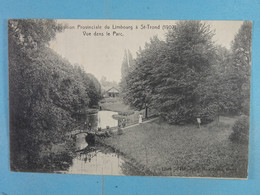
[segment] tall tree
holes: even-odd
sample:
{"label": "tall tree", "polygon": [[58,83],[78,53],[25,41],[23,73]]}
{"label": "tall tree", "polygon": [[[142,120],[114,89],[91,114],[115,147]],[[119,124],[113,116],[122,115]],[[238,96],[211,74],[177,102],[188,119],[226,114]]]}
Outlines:
{"label": "tall tree", "polygon": [[233,93],[232,89],[233,85],[229,81],[229,74],[228,70],[231,64],[231,55],[229,50],[224,47],[216,46],[215,49],[215,54],[212,60],[212,67],[207,76],[204,82],[198,85],[197,90],[200,95],[201,103],[205,105],[205,108],[208,108],[207,104],[212,108],[207,110],[215,111],[210,115],[207,116],[212,116],[211,120],[214,118],[215,114],[217,115],[219,120],[219,115],[224,112],[231,112],[234,105],[232,97]]}
{"label": "tall tree", "polygon": [[126,92],[124,95],[124,100],[132,106],[139,109],[143,109],[146,106],[153,107],[154,92],[156,88],[161,81],[161,79],[157,77],[161,67],[163,63],[166,58],[166,47],[165,42],[160,40],[156,36],[151,38],[149,43],[146,43],[144,49],[139,51],[134,65],[126,78]]}
{"label": "tall tree", "polygon": [[133,58],[131,52],[129,50],[125,49],[124,56],[121,68],[121,76],[123,80],[127,75],[131,66],[133,65]]}
{"label": "tall tree", "polygon": [[161,71],[157,76],[163,81],[159,86],[157,91],[158,97],[156,101],[159,110],[168,122],[173,123],[188,123],[196,120],[197,117],[202,118],[202,122],[206,121],[210,114],[215,112],[215,109],[209,105],[205,105],[198,89],[199,86],[203,85],[213,65],[214,49],[212,38],[214,34],[211,30],[209,25],[199,21],[181,21],[177,23],[175,28],[167,33],[166,38],[168,61],[161,70]]}
{"label": "tall tree", "polygon": [[230,51],[223,47],[215,45],[212,39],[214,33],[206,23],[199,21],[180,21],[166,35],[166,41],[161,41],[157,38],[153,37],[138,54],[134,64],[126,77],[125,93],[123,95],[125,102],[139,109],[143,109],[145,104],[158,110],[161,116],[163,117],[170,123],[178,124],[195,122],[197,118],[201,118],[202,123],[210,122],[222,112],[233,112],[248,110],[249,94],[250,85],[249,81],[250,73],[251,49],[251,23],[247,22],[244,23],[235,38]]}
{"label": "tall tree", "polygon": [[232,53],[232,64],[230,72],[231,76],[230,78],[232,81],[236,86],[236,96],[240,98],[237,101],[237,110],[246,114],[249,114],[250,90],[250,86],[251,64],[251,55],[252,33],[252,23],[249,21],[245,21],[240,28],[236,36],[235,37],[231,47]]}
{"label": "tall tree", "polygon": [[[54,166],[50,161],[51,149],[53,145],[66,142],[66,146],[70,144],[72,140],[69,140],[66,136],[66,132],[73,130],[74,126],[78,126],[79,117],[87,111],[90,102],[89,93],[90,87],[92,91],[93,89],[88,81],[85,86],[85,80],[91,81],[95,85],[94,79],[89,77],[85,72],[85,76],[79,76],[78,71],[69,62],[47,47],[49,41],[53,39],[56,33],[60,31],[59,25],[53,20],[9,20],[8,24],[9,58],[9,86],[10,108],[10,134],[11,166],[12,170],[38,170],[42,168],[48,169]],[[67,156],[68,152],[63,154]]]}
{"label": "tall tree", "polygon": [[[89,98],[88,107],[94,108],[92,107],[98,106],[98,103],[101,98],[101,85],[97,79],[91,74],[87,73],[83,70],[79,67],[81,66],[75,66],[74,69],[75,69],[75,73],[78,77],[79,81],[80,79],[84,85],[84,89],[86,94],[87,94]],[[83,107],[82,107],[83,109],[85,108]]]}
{"label": "tall tree", "polygon": [[120,89],[122,94],[125,94],[126,90],[125,92],[126,84],[126,77],[127,77],[130,70],[133,65],[133,58],[131,52],[129,50],[125,49],[123,60],[121,67],[121,80],[119,86],[120,84]]}

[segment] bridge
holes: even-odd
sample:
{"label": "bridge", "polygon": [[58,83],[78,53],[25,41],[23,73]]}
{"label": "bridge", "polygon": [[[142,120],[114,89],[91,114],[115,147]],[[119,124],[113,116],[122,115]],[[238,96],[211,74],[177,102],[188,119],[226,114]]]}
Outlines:
{"label": "bridge", "polygon": [[89,132],[88,132],[85,130],[74,130],[65,134],[67,135],[65,136],[71,137],[71,138],[80,134],[86,134],[86,136],[87,136]]}

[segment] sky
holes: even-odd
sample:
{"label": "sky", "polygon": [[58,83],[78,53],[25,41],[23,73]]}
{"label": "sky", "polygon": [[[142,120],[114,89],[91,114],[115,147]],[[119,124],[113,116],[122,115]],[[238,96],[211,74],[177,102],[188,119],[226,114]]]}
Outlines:
{"label": "sky", "polygon": [[[135,56],[140,47],[143,48],[146,42],[149,42],[150,38],[157,35],[159,39],[164,40],[165,34],[177,21],[169,20],[57,20],[57,22],[64,25],[65,27],[63,32],[57,34],[55,39],[50,42],[50,47],[59,54],[73,64],[79,64],[87,73],[92,73],[99,81],[103,75],[110,81],[114,81],[119,82],[121,78],[121,66],[123,59],[125,49],[129,49],[133,56]],[[229,49],[232,41],[237,33],[243,21],[204,21],[210,25],[212,30],[215,30],[215,35],[213,39],[216,43]]]}

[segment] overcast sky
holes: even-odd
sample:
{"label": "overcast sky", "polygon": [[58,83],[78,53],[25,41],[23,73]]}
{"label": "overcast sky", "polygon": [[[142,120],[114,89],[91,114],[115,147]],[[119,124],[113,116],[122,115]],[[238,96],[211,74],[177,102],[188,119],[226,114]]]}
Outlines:
{"label": "overcast sky", "polygon": [[[157,35],[160,39],[164,40],[164,34],[168,31],[161,29],[167,25],[170,27],[176,23],[176,21],[148,20],[58,20],[59,23],[65,24],[71,29],[65,29],[62,33],[58,33],[55,40],[51,41],[50,46],[51,48],[68,60],[73,64],[78,64],[82,66],[86,72],[91,73],[97,77],[100,80],[102,76],[106,76],[107,80],[119,82],[121,77],[121,66],[123,59],[125,49],[129,49],[135,58],[136,53],[140,47],[143,48],[145,42],[149,42],[150,37]],[[231,42],[241,25],[243,21],[204,21],[210,25],[215,32],[214,41],[219,44],[229,49]],[[120,26],[121,25],[128,28],[132,26],[134,29],[112,29],[112,25]],[[111,36],[94,36],[94,32],[103,33],[109,32]],[[156,27],[160,24],[160,29],[148,29],[148,25]],[[96,28],[98,25],[102,26],[100,29],[82,29],[87,26],[92,28]],[[83,36],[84,31],[86,33],[91,33],[91,36]],[[113,32],[119,33],[123,33],[123,36],[118,36],[118,34],[113,34]],[[110,29],[104,29],[105,25],[110,26]],[[143,24],[146,29],[141,29]]]}

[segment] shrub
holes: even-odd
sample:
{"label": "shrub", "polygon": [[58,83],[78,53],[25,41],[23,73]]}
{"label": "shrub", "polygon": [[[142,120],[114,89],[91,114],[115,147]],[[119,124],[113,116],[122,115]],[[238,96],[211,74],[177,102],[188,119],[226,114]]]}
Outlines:
{"label": "shrub", "polygon": [[213,104],[209,104],[211,105],[208,105],[200,109],[198,115],[200,119],[201,117],[201,123],[203,124],[207,124],[213,121],[215,118],[217,114],[218,110],[217,105]]}
{"label": "shrub", "polygon": [[121,111],[123,112],[118,112],[119,115],[124,116],[128,116],[134,114],[134,111],[123,111],[125,112]]}
{"label": "shrub", "polygon": [[242,113],[248,116],[249,116],[250,112],[250,102],[247,98],[243,103],[242,106]]}
{"label": "shrub", "polygon": [[234,142],[247,143],[248,143],[249,135],[249,117],[244,115],[243,115],[236,121],[232,128],[233,131],[230,136],[229,139]]}
{"label": "shrub", "polygon": [[114,133],[112,129],[109,129],[109,134],[111,135],[115,134]]}
{"label": "shrub", "polygon": [[105,103],[106,102],[105,99],[103,99],[99,101],[101,102],[99,103]]}
{"label": "shrub", "polygon": [[117,133],[118,135],[122,135],[123,133],[123,131],[119,126],[118,129]]}

